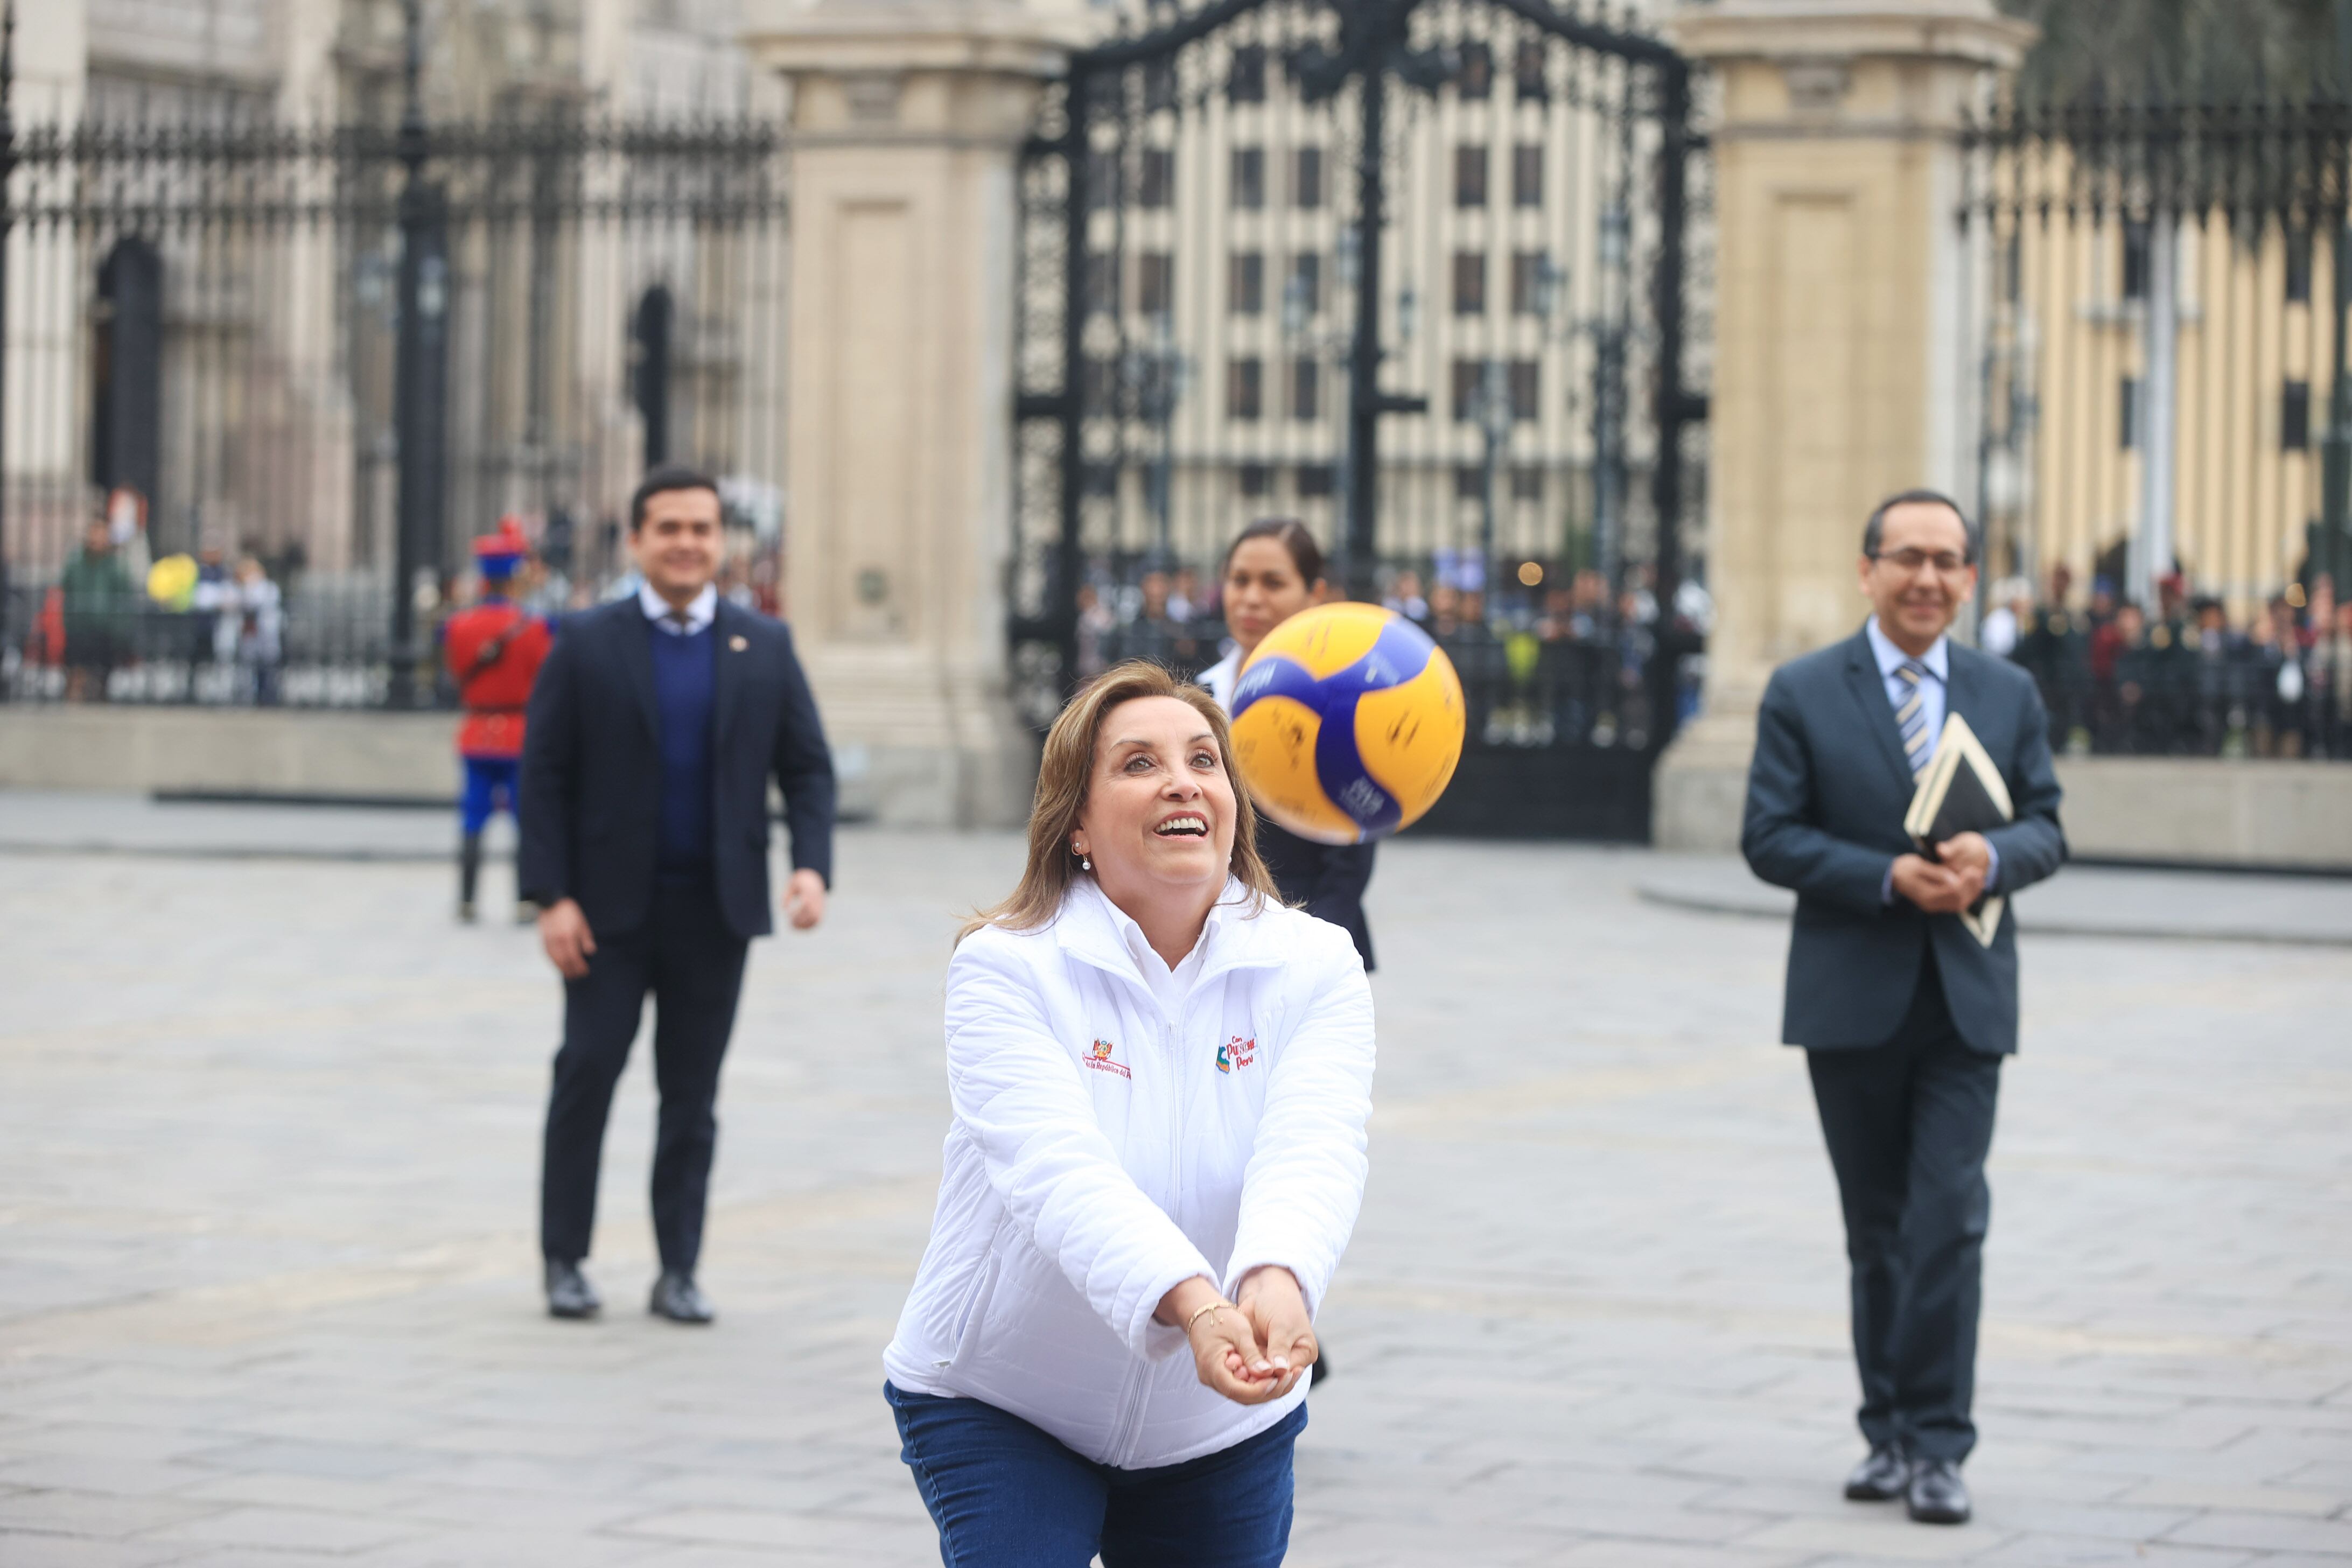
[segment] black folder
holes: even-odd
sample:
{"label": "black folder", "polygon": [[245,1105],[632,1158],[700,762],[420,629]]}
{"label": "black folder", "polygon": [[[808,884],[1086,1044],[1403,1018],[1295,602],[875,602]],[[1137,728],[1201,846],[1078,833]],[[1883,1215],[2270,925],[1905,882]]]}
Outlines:
{"label": "black folder", "polygon": [[[1929,764],[1920,779],[1904,825],[1906,832],[1929,859],[1937,858],[1935,846],[1964,832],[1984,833],[2014,820],[2013,802],[1999,770],[1961,715],[1954,710],[1947,720]],[[1998,932],[2005,900],[1990,894],[1958,917],[1980,944],[1990,946]]]}

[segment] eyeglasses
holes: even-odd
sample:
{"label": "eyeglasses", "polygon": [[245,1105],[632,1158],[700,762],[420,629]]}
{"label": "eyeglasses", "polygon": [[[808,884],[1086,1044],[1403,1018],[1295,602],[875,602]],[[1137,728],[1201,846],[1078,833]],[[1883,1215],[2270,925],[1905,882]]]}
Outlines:
{"label": "eyeglasses", "polygon": [[1916,549],[1906,549],[1889,552],[1872,552],[1870,559],[1889,563],[1905,574],[1916,576],[1924,567],[1932,564],[1940,575],[1952,576],[1973,565],[1972,560],[1962,554],[1949,552],[1929,552]]}

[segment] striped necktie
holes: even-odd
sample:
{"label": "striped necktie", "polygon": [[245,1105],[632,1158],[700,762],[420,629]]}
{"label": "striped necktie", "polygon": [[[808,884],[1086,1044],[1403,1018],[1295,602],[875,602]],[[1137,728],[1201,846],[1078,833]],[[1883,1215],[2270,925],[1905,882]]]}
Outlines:
{"label": "striped necktie", "polygon": [[1924,772],[1931,757],[1934,742],[1928,731],[1921,684],[1928,672],[1919,659],[1907,659],[1894,672],[1906,689],[1895,713],[1905,752],[1916,780]]}

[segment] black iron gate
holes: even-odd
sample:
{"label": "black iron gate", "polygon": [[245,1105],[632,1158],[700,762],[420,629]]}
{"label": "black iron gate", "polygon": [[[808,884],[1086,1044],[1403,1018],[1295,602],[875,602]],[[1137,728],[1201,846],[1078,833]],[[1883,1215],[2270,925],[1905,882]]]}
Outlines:
{"label": "black iron gate", "polygon": [[1216,659],[1223,635],[1213,581],[1226,540],[1257,516],[1298,516],[1332,554],[1336,592],[1387,603],[1430,626],[1460,668],[1472,710],[1468,753],[1432,826],[1444,831],[1646,837],[1650,766],[1674,727],[1706,614],[1682,588],[1699,459],[1685,303],[1693,138],[1690,68],[1663,42],[1538,0],[1224,0],[1146,6],[1118,36],[1075,56],[1023,163],[1015,548],[1008,584],[1014,668],[1033,719],[1043,724],[1076,679],[1139,652],[1192,670]]}

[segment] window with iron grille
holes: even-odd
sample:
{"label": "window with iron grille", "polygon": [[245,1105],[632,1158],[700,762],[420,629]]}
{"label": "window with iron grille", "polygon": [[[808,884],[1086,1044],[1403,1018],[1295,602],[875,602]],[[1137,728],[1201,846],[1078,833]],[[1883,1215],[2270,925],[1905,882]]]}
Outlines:
{"label": "window with iron grille", "polygon": [[2141,413],[2141,384],[2137,377],[2123,377],[2119,384],[2119,447],[2126,450],[2137,449],[2139,444],[2139,426]]}
{"label": "window with iron grille", "polygon": [[1459,69],[1454,80],[1459,96],[1465,100],[1483,100],[1490,97],[1494,73],[1494,63],[1491,48],[1484,42],[1471,41],[1461,46]]}
{"label": "window with iron grille", "polygon": [[1541,503],[1545,496],[1545,470],[1540,467],[1522,464],[1512,470],[1510,485],[1512,499],[1519,502]]}
{"label": "window with iron grille", "polygon": [[1229,262],[1228,304],[1230,313],[1237,315],[1258,315],[1264,310],[1265,283],[1265,256],[1259,251],[1239,251],[1232,254]]}
{"label": "window with iron grille", "polygon": [[2286,235],[2285,268],[2285,300],[2290,303],[2309,303],[2312,292],[2313,242],[2311,230],[2305,228],[2290,228]]}
{"label": "window with iron grille", "polygon": [[1321,255],[1307,251],[1292,257],[1291,285],[1301,303],[1301,307],[1310,317],[1323,310]]}
{"label": "window with iron grille", "polygon": [[2282,405],[2282,449],[2293,451],[2309,450],[2310,445],[2311,412],[2311,384],[2305,380],[2289,380],[2284,383]]}
{"label": "window with iron grille", "polygon": [[1115,256],[1108,252],[1095,251],[1087,256],[1085,275],[1086,306],[1089,312],[1116,314],[1119,309],[1118,280],[1118,273]]}
{"label": "window with iron grille", "polygon": [[1510,362],[1507,367],[1507,395],[1511,417],[1515,421],[1524,422],[1537,420],[1539,411],[1539,363],[1533,359],[1517,359]]}
{"label": "window with iron grille", "polygon": [[2141,222],[2129,222],[2124,227],[2122,258],[2122,296],[2127,300],[2139,300],[2147,297],[2150,240],[2148,226]]}
{"label": "window with iron grille", "polygon": [[1454,149],[1454,187],[1456,206],[1465,208],[1485,206],[1487,202],[1487,148],[1482,143],[1464,143]]}
{"label": "window with iron grille", "polygon": [[1232,206],[1244,210],[1259,210],[1265,205],[1265,155],[1262,147],[1238,147],[1232,150],[1230,187]]}
{"label": "window with iron grille", "polygon": [[1267,51],[1263,45],[1238,46],[1233,50],[1228,75],[1227,94],[1229,101],[1234,103],[1256,103],[1265,101]]}
{"label": "window with iron grille", "polygon": [[1336,492],[1335,471],[1330,464],[1304,464],[1297,466],[1294,475],[1295,492],[1300,499],[1319,499],[1330,497]]}
{"label": "window with iron grille", "polygon": [[1294,420],[1304,422],[1315,421],[1320,417],[1320,364],[1316,359],[1302,356],[1295,360],[1291,367],[1291,416]]}
{"label": "window with iron grille", "polygon": [[1083,361],[1081,387],[1083,403],[1091,410],[1108,411],[1115,406],[1118,396],[1118,380],[1115,361],[1101,355],[1089,355]]}
{"label": "window with iron grille", "polygon": [[1469,422],[1476,416],[1485,380],[1485,362],[1476,359],[1457,357],[1451,363],[1450,407],[1453,418],[1458,422]]}
{"label": "window with iron grille", "polygon": [[1543,147],[1536,143],[1519,143],[1513,148],[1513,205],[1519,208],[1539,207],[1543,200]]}
{"label": "window with iron grille", "polygon": [[1458,250],[1454,253],[1452,268],[1453,310],[1456,316],[1482,315],[1486,310],[1486,258],[1484,251]]}
{"label": "window with iron grille", "polygon": [[1515,58],[1514,88],[1517,96],[1522,102],[1546,100],[1549,92],[1546,75],[1547,47],[1541,38],[1524,38],[1517,44]]}
{"label": "window with iron grille", "polygon": [[1457,464],[1454,470],[1454,489],[1456,500],[1475,502],[1483,500],[1486,495],[1486,469],[1480,464]]}
{"label": "window with iron grille", "polygon": [[1089,206],[1095,209],[1108,209],[1118,205],[1124,187],[1122,164],[1117,154],[1097,151],[1088,154],[1087,161],[1086,193]]}
{"label": "window with iron grille", "polygon": [[1272,469],[1269,465],[1259,463],[1244,463],[1240,466],[1237,472],[1237,488],[1240,495],[1246,498],[1263,497],[1271,491],[1272,485]]}
{"label": "window with iron grille", "polygon": [[1161,59],[1147,63],[1143,68],[1143,94],[1145,110],[1149,112],[1172,111],[1178,107],[1179,83],[1174,60]]}
{"label": "window with iron grille", "polygon": [[1227,393],[1227,416],[1237,421],[1254,421],[1263,417],[1263,395],[1264,367],[1261,359],[1253,356],[1234,358],[1228,363]]}
{"label": "window with iron grille", "polygon": [[1163,314],[1172,310],[1173,289],[1173,254],[1166,251],[1149,251],[1139,254],[1137,274],[1137,310],[1147,317]]}
{"label": "window with iron grille", "polygon": [[1514,314],[1537,314],[1542,307],[1542,280],[1545,258],[1542,251],[1521,250],[1513,253],[1510,267],[1510,309]]}
{"label": "window with iron grille", "polygon": [[1141,152],[1137,204],[1145,208],[1165,208],[1172,205],[1174,179],[1174,151],[1168,148],[1146,148]]}
{"label": "window with iron grille", "polygon": [[1315,210],[1324,206],[1326,172],[1324,149],[1318,146],[1306,146],[1296,149],[1292,197],[1294,205],[1301,210]]}

